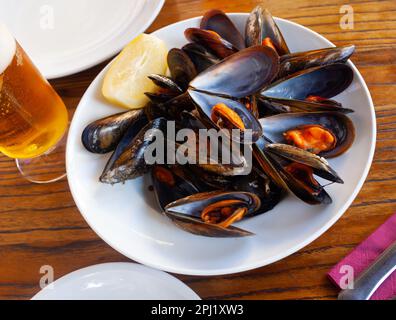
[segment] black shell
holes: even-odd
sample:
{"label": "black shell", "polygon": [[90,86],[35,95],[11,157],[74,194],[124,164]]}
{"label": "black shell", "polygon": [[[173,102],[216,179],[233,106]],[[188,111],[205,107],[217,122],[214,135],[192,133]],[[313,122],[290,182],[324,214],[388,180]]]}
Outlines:
{"label": "black shell", "polygon": [[191,42],[196,43],[204,47],[219,58],[223,59],[237,52],[239,50],[234,47],[231,43],[222,38],[218,35],[210,31],[197,28],[189,28],[185,30],[185,36],[187,40]]}
{"label": "black shell", "polygon": [[221,36],[224,39],[231,43],[236,49],[241,50],[245,48],[245,42],[243,37],[232,21],[228,17],[223,11],[214,9],[207,12],[204,16],[201,22],[200,28],[206,30],[210,30],[215,32]]}
{"label": "black shell", "polygon": [[211,53],[204,47],[195,43],[189,43],[182,48],[182,50],[186,52],[194,64],[198,73],[200,73],[204,71],[215,64],[219,63],[221,60]]}
{"label": "black shell", "polygon": [[[157,132],[154,130],[158,130],[162,132],[166,132],[167,120],[164,118],[157,118],[148,124],[136,135],[131,132],[127,132],[119,144],[117,148],[108,162],[100,178],[101,183],[114,184],[124,182],[127,180],[136,178],[141,176],[149,171],[150,165],[145,162],[145,153],[147,148],[152,142]],[[150,135],[145,135],[151,128]]]}
{"label": "black shell", "polygon": [[299,52],[285,55],[281,57],[281,67],[277,78],[283,78],[289,75],[308,68],[327,65],[337,63],[344,63],[351,57],[355,50],[355,45],[350,46],[334,47],[322,49],[303,52]]}
{"label": "black shell", "polygon": [[254,155],[260,166],[278,187],[291,191],[297,197],[307,203],[312,205],[325,204],[330,204],[332,201],[331,197],[319,183],[315,186],[309,185],[304,181],[299,180],[287,171],[284,166],[291,163],[286,161],[285,161],[273,154],[270,154],[266,149],[267,143],[262,139],[254,145]]}
{"label": "black shell", "polygon": [[208,92],[219,95],[237,98],[243,98],[254,94],[258,92],[264,87],[269,84],[279,71],[279,57],[271,48],[262,46],[257,46],[242,50],[218,63],[197,76],[190,84],[191,89]]}
{"label": "black shell", "polygon": [[[179,170],[176,168],[169,168],[165,166],[156,165],[152,168],[151,173],[152,180],[156,196],[158,203],[163,211],[167,205],[175,201],[186,197],[199,192],[199,189],[194,185],[192,181],[188,180],[185,175],[181,175]],[[172,177],[172,182],[161,181],[156,174],[156,170],[166,170],[168,174]]]}
{"label": "black shell", "polygon": [[126,112],[116,114],[96,121],[88,125],[84,130],[82,134],[82,143],[87,150],[93,153],[105,154],[114,150],[129,127],[133,126],[137,132],[148,122],[147,118],[143,109],[139,110],[133,110]]}
{"label": "black shell", "polygon": [[268,97],[303,100],[310,96],[318,96],[324,98],[331,98],[339,94],[349,87],[353,80],[354,75],[351,67],[345,64],[333,64],[331,65],[316,67],[304,70],[277,81],[261,92],[263,96]]}
{"label": "black shell", "polygon": [[203,222],[200,217],[202,210],[209,204],[224,200],[236,199],[244,201],[248,209],[246,216],[250,216],[260,208],[260,200],[256,195],[245,192],[229,192],[215,191],[213,192],[201,193],[190,196],[179,200],[166,206],[165,211],[166,215],[173,220],[174,223],[184,230],[197,235],[209,237],[243,237],[252,235],[252,233],[232,226],[225,228]]}
{"label": "black shell", "polygon": [[194,64],[189,57],[184,51],[180,49],[174,48],[169,51],[167,59],[170,72],[171,72],[172,78],[180,87],[184,91],[187,89],[190,82],[192,80],[196,77],[197,73],[196,69]]}
{"label": "black shell", "polygon": [[177,83],[172,79],[168,77],[161,75],[153,74],[148,76],[149,79],[156,85],[162,88],[172,92],[172,93],[179,94],[183,93],[183,91]]}
{"label": "black shell", "polygon": [[259,209],[251,215],[255,216],[263,214],[273,209],[282,199],[284,194],[283,190],[277,186],[263,173],[257,170],[253,170],[250,175],[236,177],[234,178],[233,189],[236,191],[242,191],[252,193],[258,196],[261,201],[261,205]]}
{"label": "black shell", "polygon": [[262,110],[258,110],[262,112],[263,116],[265,116],[272,113],[275,114],[287,112],[312,112],[335,111],[340,112],[345,114],[355,112],[352,109],[343,107],[342,104],[337,102],[333,100],[323,100],[319,102],[315,102],[311,101],[290,99],[274,98],[269,98],[261,96],[258,99]]}
{"label": "black shell", "polygon": [[280,56],[290,53],[290,51],[285,40],[284,39],[282,34],[269,11],[265,9],[263,5],[259,5],[252,11],[249,17],[246,25],[245,38],[247,47],[258,45],[261,45],[265,38],[270,38],[277,51]]}

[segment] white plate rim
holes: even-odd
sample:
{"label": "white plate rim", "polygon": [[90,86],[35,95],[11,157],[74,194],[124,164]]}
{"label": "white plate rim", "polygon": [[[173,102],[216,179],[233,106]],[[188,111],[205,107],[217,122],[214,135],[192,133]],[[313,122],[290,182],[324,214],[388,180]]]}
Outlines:
{"label": "white plate rim", "polygon": [[[158,270],[139,264],[131,262],[108,262],[110,263],[105,263],[93,265],[76,270],[65,275],[53,282],[53,286],[60,286],[76,276],[81,277],[85,274],[96,272],[101,272],[106,271],[109,269],[124,267],[128,269],[134,269],[137,271],[152,275],[159,279],[161,279],[172,285],[177,287],[179,290],[183,290],[183,294],[185,294],[187,300],[201,300],[201,298],[188,286],[183,282],[175,277],[165,272]],[[54,290],[46,287],[41,290],[32,297],[31,300],[46,300],[45,296],[48,290]]]}
{"label": "white plate rim", "polygon": [[[362,86],[370,107],[370,115],[373,120],[371,133],[372,141],[367,161],[362,175],[353,192],[337,214],[332,217],[325,225],[303,241],[279,254],[258,262],[237,267],[227,268],[213,269],[209,271],[200,269],[182,268],[177,268],[167,265],[163,265],[150,261],[146,261],[117,247],[110,239],[106,239],[90,222],[84,213],[80,210],[81,206],[75,192],[72,184],[68,178],[68,181],[73,198],[80,212],[88,224],[99,237],[114,249],[130,259],[153,268],[176,274],[190,275],[195,276],[205,276],[228,275],[252,270],[266,266],[281,260],[297,252],[317,239],[332,227],[344,214],[358,195],[367,177],[373,161],[376,146],[377,128],[376,118],[374,104],[369,90],[365,81],[356,66],[349,60],[348,65],[352,68]],[[279,20],[292,25],[297,28],[302,28],[315,36],[320,38],[330,46],[336,46],[323,36],[316,32],[300,24],[282,18],[274,17],[275,21]],[[203,17],[201,15],[171,24],[152,32],[153,35],[169,27],[190,22]],[[71,156],[69,152],[70,148],[66,148],[66,165],[67,169],[71,160]],[[242,15],[248,15],[248,13],[227,13],[230,17]],[[101,77],[107,65],[97,77]],[[69,131],[71,133],[73,126],[73,121]],[[78,107],[75,114],[75,117],[78,113]]]}

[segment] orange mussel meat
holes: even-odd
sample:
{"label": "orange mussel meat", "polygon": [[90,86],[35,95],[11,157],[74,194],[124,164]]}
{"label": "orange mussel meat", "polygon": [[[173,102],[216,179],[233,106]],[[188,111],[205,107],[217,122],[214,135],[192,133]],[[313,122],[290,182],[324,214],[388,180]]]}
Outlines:
{"label": "orange mussel meat", "polygon": [[223,103],[219,103],[213,107],[211,117],[212,121],[218,125],[219,127],[227,129],[236,129],[245,130],[245,126],[240,116],[233,110]]}
{"label": "orange mussel meat", "polygon": [[335,136],[332,132],[325,128],[319,125],[306,125],[288,131],[284,133],[284,137],[288,143],[290,143],[300,148],[311,152],[315,154],[318,154],[322,152],[332,150],[336,146],[337,140]]}

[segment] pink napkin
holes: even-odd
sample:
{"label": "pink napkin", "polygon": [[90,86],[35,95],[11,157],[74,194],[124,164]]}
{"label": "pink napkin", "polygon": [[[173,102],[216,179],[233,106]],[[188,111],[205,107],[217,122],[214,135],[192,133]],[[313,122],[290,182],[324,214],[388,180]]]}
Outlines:
{"label": "pink napkin", "polygon": [[[388,248],[392,243],[396,241],[396,213],[355,249],[345,258],[340,262],[328,273],[328,277],[339,287],[341,288],[340,284],[348,271],[349,266],[353,267],[355,280],[359,275],[363,271],[376,260],[378,256]],[[371,299],[374,300],[386,300],[396,296],[396,272],[394,272],[378,289]]]}

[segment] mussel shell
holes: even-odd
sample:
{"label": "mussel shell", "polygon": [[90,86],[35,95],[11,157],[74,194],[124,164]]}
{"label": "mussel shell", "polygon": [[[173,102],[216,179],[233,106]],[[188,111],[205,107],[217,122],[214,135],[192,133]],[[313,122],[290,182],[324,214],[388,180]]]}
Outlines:
{"label": "mussel shell", "polygon": [[[157,165],[152,168],[151,173],[152,180],[157,201],[161,209],[164,210],[167,205],[175,201],[200,192],[198,188],[194,185],[192,181],[188,180],[185,175],[180,175],[178,170],[174,168],[169,168],[165,166],[161,166]],[[158,168],[166,170],[171,175],[172,179],[172,183],[167,183],[158,179],[155,172]]]}
{"label": "mussel shell", "polygon": [[181,113],[181,117],[180,122],[181,128],[189,128],[195,130],[205,129],[207,128],[204,123],[203,123],[199,117],[199,114],[197,110],[193,110],[195,111],[187,112],[189,111],[184,111]]}
{"label": "mussel shell", "polygon": [[[155,130],[158,130],[162,132],[166,132],[167,120],[164,118],[157,118],[149,123],[135,135],[130,134],[127,132],[119,144],[117,148],[109,160],[100,178],[101,183],[114,184],[124,182],[127,180],[134,179],[141,176],[149,171],[150,167],[145,160],[145,153],[147,148],[152,142],[155,136]],[[146,134],[151,128],[150,135]]]}
{"label": "mussel shell", "polygon": [[183,89],[172,79],[162,75],[152,74],[147,77],[154,83],[154,84],[162,88],[170,91],[174,93],[179,94],[183,93]]}
{"label": "mussel shell", "polygon": [[242,191],[252,193],[256,195],[260,198],[261,202],[261,206],[252,216],[260,215],[270,211],[282,200],[284,194],[283,189],[278,187],[266,176],[261,172],[257,170],[253,170],[250,175],[244,176],[235,177],[233,185],[233,189],[237,191]]}
{"label": "mussel shell", "polygon": [[[321,102],[315,102],[303,100],[288,99],[276,98],[265,98],[261,96],[258,100],[271,110],[278,110],[277,114],[278,113],[291,112],[314,112],[335,111],[347,114],[348,113],[352,113],[355,111],[348,108],[344,108],[341,104],[336,102],[332,100],[328,100]],[[268,107],[272,105],[272,108]]]}
{"label": "mussel shell", "polygon": [[140,110],[133,110],[126,112],[116,114],[96,121],[88,125],[84,130],[82,134],[82,143],[87,150],[93,153],[105,154],[114,150],[130,126],[133,126],[133,130],[138,132],[148,121],[145,113],[143,109]]}
{"label": "mussel shell", "polygon": [[318,185],[314,190],[303,181],[297,179],[284,168],[284,166],[291,162],[282,161],[282,159],[272,154],[267,151],[265,142],[262,138],[259,142],[254,145],[254,153],[255,157],[266,174],[270,176],[273,182],[279,187],[290,191],[301,200],[311,205],[326,204],[331,204],[332,199],[322,186]]}
{"label": "mussel shell", "polygon": [[259,114],[259,118],[262,118],[278,114],[284,113],[291,112],[291,108],[281,103],[273,102],[268,99],[263,97],[264,96],[257,95],[256,101],[257,101],[258,110]]}
{"label": "mussel shell", "polygon": [[245,105],[236,100],[233,100],[217,96],[211,95],[193,90],[189,90],[190,97],[192,98],[195,103],[200,114],[206,122],[211,124],[214,127],[220,130],[220,128],[211,120],[212,110],[215,105],[222,103],[226,105],[231,109],[238,114],[245,126],[245,129],[250,129],[252,134],[251,138],[247,137],[243,131],[239,132],[241,133],[240,137],[236,137],[232,136],[233,140],[235,138],[237,142],[250,144],[260,138],[262,134],[262,128],[259,122],[255,116],[247,109]]}
{"label": "mussel shell", "polygon": [[176,97],[176,95],[172,93],[160,93],[162,92],[156,93],[152,93],[148,92],[144,94],[149,98],[152,103],[157,104],[166,103],[166,102],[171,100]]}
{"label": "mussel shell", "polygon": [[234,192],[212,191],[214,192],[199,193],[179,200],[166,206],[165,211],[166,215],[174,221],[178,226],[187,231],[194,234],[209,237],[243,237],[253,235],[250,232],[231,226],[227,228],[220,227],[215,225],[206,223],[201,220],[201,213],[203,209],[209,205],[219,201],[235,199],[237,200],[241,200],[246,204],[248,211],[245,216],[250,216],[260,208],[260,200],[256,195],[245,192]]}
{"label": "mussel shell", "polygon": [[219,58],[223,59],[237,52],[239,50],[234,47],[231,43],[222,38],[218,35],[210,31],[196,28],[189,28],[185,30],[185,36],[188,41],[199,44],[207,49]]}
{"label": "mussel shell", "polygon": [[257,45],[262,45],[263,40],[267,37],[271,39],[277,51],[280,56],[290,53],[290,51],[285,40],[284,39],[282,34],[269,11],[265,9],[263,5],[259,5],[252,11],[248,19],[246,26],[245,36],[246,46],[249,47]]}
{"label": "mussel shell", "polygon": [[241,200],[246,204],[248,208],[248,212],[246,213],[246,217],[251,215],[259,209],[260,205],[260,199],[255,195],[251,193],[246,192],[232,191],[215,191],[211,192],[206,192],[193,195],[179,200],[170,204],[166,208],[166,212],[173,212],[190,216],[200,218],[202,210],[209,205],[219,201],[228,200]]}
{"label": "mussel shell", "polygon": [[194,64],[198,73],[200,73],[204,71],[210,67],[222,61],[211,53],[204,47],[195,43],[189,43],[182,48],[182,50],[186,52]]}
{"label": "mussel shell", "polygon": [[333,133],[337,140],[337,143],[334,149],[320,153],[319,156],[330,158],[336,157],[347,151],[353,143],[355,138],[355,128],[350,118],[343,114],[338,112],[312,112],[310,113],[286,113],[260,119],[260,122],[267,138],[276,143],[287,143],[284,138],[283,134],[288,131],[304,125],[320,125]]}
{"label": "mussel shell", "polygon": [[344,63],[351,57],[355,50],[355,45],[350,46],[334,47],[322,49],[303,52],[299,52],[285,55],[281,57],[281,64],[280,71],[277,78],[283,78],[289,75],[308,68],[327,65],[337,63]]}
{"label": "mussel shell", "polygon": [[354,75],[350,66],[338,63],[330,65],[311,68],[304,70],[277,81],[262,91],[261,94],[266,97],[282,98],[287,99],[305,100],[308,96],[318,96],[324,98],[331,98],[343,92],[352,83]]}
{"label": "mussel shell", "polygon": [[201,192],[219,190],[231,190],[232,186],[235,182],[233,176],[226,176],[218,174],[214,172],[206,171],[201,168],[197,166],[191,166],[190,169],[194,175],[195,179],[199,181],[194,181],[201,186],[200,188]]}
{"label": "mussel shell", "polygon": [[183,230],[195,235],[199,236],[215,238],[240,238],[244,237],[253,236],[254,234],[248,231],[232,226],[225,228],[205,223],[200,219],[176,213],[170,212],[165,212],[168,218],[170,218],[176,226]]}
{"label": "mussel shell", "polygon": [[329,165],[327,161],[323,158],[302,149],[290,145],[282,144],[269,144],[265,147],[270,153],[291,161],[306,165],[313,169],[314,174],[319,176],[330,181],[343,184],[343,180],[339,176]]}
{"label": "mussel shell", "polygon": [[201,29],[214,31],[218,34],[224,39],[231,43],[236,48],[239,50],[245,49],[245,42],[243,37],[232,21],[229,18],[223,11],[214,9],[207,12],[204,16],[201,22],[200,27]]}
{"label": "mussel shell", "polygon": [[195,106],[188,93],[186,92],[162,103],[152,104],[148,110],[147,109],[148,113],[152,119],[159,117],[164,117],[169,120],[179,120],[183,111],[191,111],[195,109]]}
{"label": "mussel shell", "polygon": [[331,197],[322,186],[318,185],[317,189],[314,191],[310,190],[308,186],[303,182],[295,178],[285,170],[280,168],[279,169],[287,182],[289,188],[293,194],[305,202],[311,205],[327,205],[332,203],[332,199]]}
{"label": "mussel shell", "polygon": [[194,64],[189,57],[184,51],[180,49],[174,48],[169,51],[167,59],[169,69],[171,73],[172,77],[175,81],[180,87],[184,91],[187,89],[190,82],[192,80],[196,77],[197,73],[196,69]]}
{"label": "mussel shell", "polygon": [[279,57],[271,48],[262,46],[257,46],[242,50],[218,63],[197,76],[190,84],[190,89],[207,92],[218,95],[237,98],[242,98],[253,95],[258,92],[264,87],[269,84],[279,71]]}

